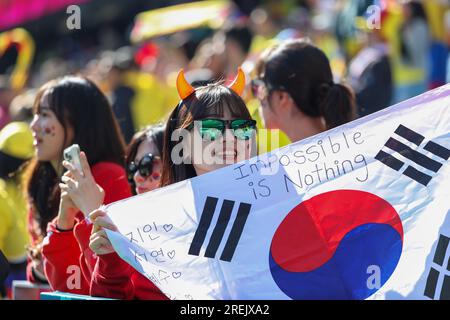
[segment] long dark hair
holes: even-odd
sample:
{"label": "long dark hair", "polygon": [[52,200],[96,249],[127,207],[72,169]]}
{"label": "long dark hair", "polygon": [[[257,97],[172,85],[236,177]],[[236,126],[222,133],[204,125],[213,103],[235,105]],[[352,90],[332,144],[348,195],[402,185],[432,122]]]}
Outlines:
{"label": "long dark hair", "polygon": [[[71,76],[61,78],[50,81],[42,86],[37,93],[34,103],[33,110],[34,114],[39,113],[41,99],[44,94],[48,94],[49,106],[64,129],[64,147],[76,142],[87,155],[90,166],[102,161],[113,162],[123,166],[124,162],[124,142],[117,121],[112,112],[111,106],[105,96],[93,82],[83,77]],[[60,191],[58,184],[60,178],[50,162],[33,159],[27,170],[27,179],[26,188],[34,219],[38,222],[41,234],[46,235],[46,225],[57,215],[60,198]],[[74,136],[72,141],[67,141],[67,131],[69,127],[73,129]]]}
{"label": "long dark hair", "polygon": [[172,112],[166,125],[166,130],[164,136],[163,163],[161,186],[165,186],[197,176],[195,170],[192,164],[188,163],[175,164],[170,157],[173,149],[178,143],[182,142],[182,137],[177,141],[172,141],[172,134],[178,129],[187,129],[194,121],[199,120],[211,115],[223,116],[226,109],[233,117],[238,117],[244,119],[252,119],[250,114],[242,98],[232,90],[221,83],[215,83],[197,88],[194,93],[179,103],[177,107]]}
{"label": "long dark hair", "polygon": [[[125,161],[126,168],[128,169],[130,163],[134,161],[139,147],[141,143],[149,139],[154,142],[158,150],[160,158],[163,154],[164,136],[165,127],[161,123],[156,125],[151,125],[135,133],[132,139],[127,147]],[[135,184],[133,180],[130,184],[133,195],[136,193],[135,188]]]}
{"label": "long dark hair", "polygon": [[299,110],[311,117],[324,117],[327,130],[353,120],[356,116],[355,96],[352,89],[346,85],[334,83],[330,63],[324,52],[305,39],[298,39],[285,42],[268,50],[261,58],[257,66],[257,71],[269,88],[284,90],[290,95]]}

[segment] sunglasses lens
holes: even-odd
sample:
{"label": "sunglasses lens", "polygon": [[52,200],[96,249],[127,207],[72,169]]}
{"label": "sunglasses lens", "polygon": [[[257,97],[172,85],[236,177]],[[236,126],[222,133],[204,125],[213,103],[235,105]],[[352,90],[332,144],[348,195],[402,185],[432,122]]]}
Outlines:
{"label": "sunglasses lens", "polygon": [[137,167],[135,163],[133,162],[132,162],[128,165],[127,172],[127,176],[129,181],[133,181],[133,179],[134,175],[137,170]]}
{"label": "sunglasses lens", "polygon": [[253,135],[255,131],[255,126],[256,128],[255,122],[251,120],[234,120],[231,125],[234,134],[237,139],[242,140],[249,140]]}
{"label": "sunglasses lens", "polygon": [[153,156],[149,155],[145,155],[141,160],[139,164],[139,172],[142,177],[146,177],[150,175],[152,171],[153,167]]}
{"label": "sunglasses lens", "polygon": [[205,119],[201,121],[201,123],[200,134],[205,141],[214,141],[219,138],[224,130],[224,126],[223,122],[218,120],[212,119]]}
{"label": "sunglasses lens", "polygon": [[218,139],[221,135],[222,134],[220,130],[219,129],[211,128],[203,128],[205,129],[201,129],[201,135],[203,140],[208,141],[214,141]]}

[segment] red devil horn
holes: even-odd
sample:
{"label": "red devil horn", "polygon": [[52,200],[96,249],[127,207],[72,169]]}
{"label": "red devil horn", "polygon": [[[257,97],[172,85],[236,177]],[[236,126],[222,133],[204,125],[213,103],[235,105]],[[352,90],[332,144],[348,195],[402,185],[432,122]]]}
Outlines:
{"label": "red devil horn", "polygon": [[178,93],[181,99],[183,100],[193,93],[195,90],[187,81],[185,78],[183,69],[181,69],[178,74],[176,82],[177,88]]}
{"label": "red devil horn", "polygon": [[228,86],[233,91],[240,96],[241,96],[244,91],[245,87],[245,75],[241,68],[239,66],[237,75],[232,84]]}

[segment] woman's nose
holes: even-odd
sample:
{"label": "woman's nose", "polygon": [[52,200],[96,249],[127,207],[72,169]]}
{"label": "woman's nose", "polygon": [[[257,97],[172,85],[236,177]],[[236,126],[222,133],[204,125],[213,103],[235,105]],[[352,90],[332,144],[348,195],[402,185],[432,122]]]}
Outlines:
{"label": "woman's nose", "polygon": [[38,132],[39,128],[38,123],[39,118],[38,115],[34,115],[32,122],[30,124],[30,129],[35,132]]}
{"label": "woman's nose", "polygon": [[225,129],[225,132],[223,136],[224,141],[234,141],[235,137],[233,133],[233,131],[234,130],[226,128],[228,129]]}
{"label": "woman's nose", "polygon": [[136,171],[134,175],[134,179],[137,184],[139,184],[145,181],[145,178],[140,175],[139,171]]}

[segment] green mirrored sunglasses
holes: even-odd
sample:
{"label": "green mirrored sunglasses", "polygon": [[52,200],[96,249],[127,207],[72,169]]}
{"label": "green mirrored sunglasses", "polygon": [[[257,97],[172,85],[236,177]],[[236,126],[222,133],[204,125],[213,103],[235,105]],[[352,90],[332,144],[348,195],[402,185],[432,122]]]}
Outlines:
{"label": "green mirrored sunglasses", "polygon": [[[203,119],[201,120],[197,120],[198,124],[197,123],[198,128],[203,140],[208,141],[213,141],[217,139],[225,133],[225,129],[227,128],[231,129],[235,137],[239,140],[249,140],[253,135],[256,129],[256,120],[240,119],[231,120],[213,119]],[[187,129],[191,129],[195,126],[192,123]]]}

